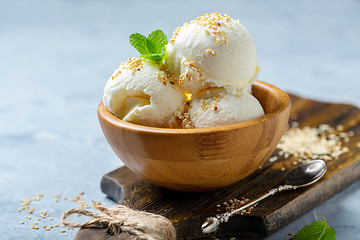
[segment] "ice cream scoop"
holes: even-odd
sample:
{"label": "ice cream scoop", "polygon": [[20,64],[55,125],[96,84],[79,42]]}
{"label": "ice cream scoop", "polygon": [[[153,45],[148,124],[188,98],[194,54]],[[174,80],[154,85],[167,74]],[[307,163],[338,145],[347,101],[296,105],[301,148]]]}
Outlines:
{"label": "ice cream scoop", "polygon": [[166,50],[166,63],[170,71],[174,73],[179,79],[180,85],[186,92],[190,92],[194,94],[200,90],[209,87],[221,87],[241,89],[247,87],[256,80],[259,69],[255,44],[251,35],[243,25],[226,15],[216,13],[205,15],[185,24],[181,27],[175,30]]}
{"label": "ice cream scoop", "polygon": [[174,76],[166,70],[162,69],[155,63],[147,61],[143,59],[135,58],[130,58],[127,62],[122,63],[120,67],[115,71],[106,84],[103,97],[104,106],[117,117],[125,121],[148,126],[159,127],[169,127],[169,120],[175,112],[182,108],[185,98],[184,94],[174,80]]}
{"label": "ice cream scoop", "polygon": [[264,115],[264,112],[262,107],[258,100],[252,95],[245,91],[239,91],[235,93],[229,92],[223,88],[211,88],[201,91],[193,97],[191,105],[188,111],[192,122],[195,128],[201,128],[214,127],[232,124],[246,121],[258,118]]}

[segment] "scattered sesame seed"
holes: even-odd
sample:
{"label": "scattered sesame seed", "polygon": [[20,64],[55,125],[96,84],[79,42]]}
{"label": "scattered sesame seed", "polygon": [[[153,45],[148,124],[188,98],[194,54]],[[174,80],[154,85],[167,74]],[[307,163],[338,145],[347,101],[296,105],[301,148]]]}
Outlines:
{"label": "scattered sesame seed", "polygon": [[205,52],[207,54],[209,54],[215,56],[216,55],[215,51],[210,49],[206,49]]}
{"label": "scattered sesame seed", "polygon": [[59,231],[62,233],[63,233],[67,232],[64,230]]}
{"label": "scattered sesame seed", "polygon": [[345,128],[341,125],[338,125],[336,128],[336,130],[341,131],[345,130],[343,129]]}
{"label": "scattered sesame seed", "polygon": [[20,221],[20,224],[24,224],[23,220],[21,223]]}

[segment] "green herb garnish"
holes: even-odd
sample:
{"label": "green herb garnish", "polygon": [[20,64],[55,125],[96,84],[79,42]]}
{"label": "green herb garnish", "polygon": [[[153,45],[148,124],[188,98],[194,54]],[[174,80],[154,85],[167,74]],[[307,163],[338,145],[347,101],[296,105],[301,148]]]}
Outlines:
{"label": "green herb garnish", "polygon": [[163,61],[165,53],[165,46],[166,46],[168,42],[167,37],[163,32],[163,31],[158,29],[152,32],[146,37],[139,33],[131,34],[129,38],[130,40],[130,44],[142,54],[141,57],[147,59],[160,63]]}
{"label": "green herb garnish", "polygon": [[291,239],[294,240],[335,240],[336,233],[334,229],[329,226],[325,218],[324,219],[323,217],[324,221],[316,221],[309,225],[307,225],[297,232],[297,234]]}

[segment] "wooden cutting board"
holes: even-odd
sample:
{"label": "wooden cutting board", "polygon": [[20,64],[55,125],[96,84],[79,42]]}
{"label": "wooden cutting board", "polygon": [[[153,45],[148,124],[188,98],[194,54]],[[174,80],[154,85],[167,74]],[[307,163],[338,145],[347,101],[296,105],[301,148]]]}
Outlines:
{"label": "wooden cutting board", "polygon": [[[328,170],[324,177],[317,183],[311,186],[293,191],[284,192],[268,198],[263,201],[248,215],[238,215],[231,218],[228,223],[223,223],[215,234],[202,234],[201,226],[206,217],[217,215],[217,205],[221,205],[220,210],[225,211],[222,204],[230,199],[245,197],[251,200],[255,198],[276,186],[283,183],[285,176],[295,167],[291,164],[296,158],[292,157],[285,159],[281,157],[275,162],[268,161],[258,170],[244,179],[232,185],[216,191],[205,193],[189,193],[177,192],[157,187],[142,180],[134,174],[125,166],[106,174],[101,181],[102,192],[115,201],[126,205],[134,209],[142,210],[163,215],[172,221],[176,229],[178,239],[193,239],[211,237],[227,237],[244,236],[261,237],[269,235],[296,219],[349,185],[360,177],[360,149],[359,145],[360,139],[360,110],[354,106],[341,104],[333,104],[314,101],[290,95],[292,103],[290,122],[297,121],[300,127],[306,126],[317,127],[324,122],[334,127],[338,125],[344,125],[344,132],[353,131],[354,133],[349,142],[343,144],[351,150],[343,154],[336,160],[326,161]],[[106,234],[106,229],[80,229],[75,238],[79,240],[88,239],[110,240],[127,239],[134,239],[131,235],[124,233],[112,236]],[[277,151],[272,155],[277,155]],[[285,171],[280,170],[285,167]]]}

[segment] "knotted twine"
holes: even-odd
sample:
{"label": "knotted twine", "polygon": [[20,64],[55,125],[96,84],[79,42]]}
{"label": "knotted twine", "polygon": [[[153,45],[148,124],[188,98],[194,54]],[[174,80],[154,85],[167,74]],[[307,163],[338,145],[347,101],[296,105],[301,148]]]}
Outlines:
{"label": "knotted twine", "polygon": [[[124,231],[136,236],[136,239],[143,240],[176,240],[176,232],[171,222],[166,218],[160,215],[150,213],[142,211],[137,211],[129,208],[123,205],[116,205],[109,208],[105,207],[99,202],[93,201],[93,208],[99,210],[99,213],[81,209],[77,209],[73,208],[63,213],[61,220],[64,225],[71,228],[91,227],[96,228],[107,228],[109,234],[118,234]],[[77,214],[91,217],[91,219],[82,223],[70,222],[66,221],[66,218],[73,214]]]}

